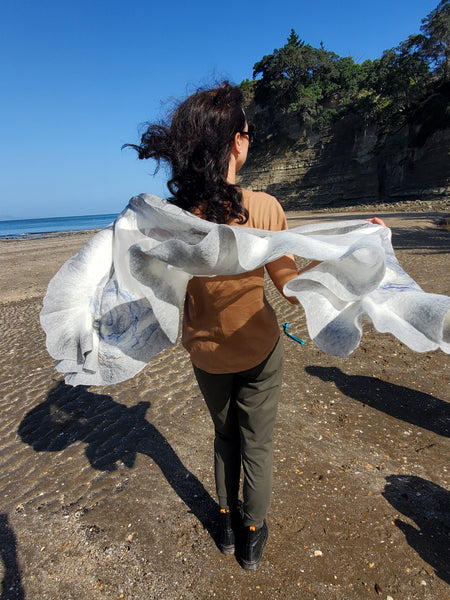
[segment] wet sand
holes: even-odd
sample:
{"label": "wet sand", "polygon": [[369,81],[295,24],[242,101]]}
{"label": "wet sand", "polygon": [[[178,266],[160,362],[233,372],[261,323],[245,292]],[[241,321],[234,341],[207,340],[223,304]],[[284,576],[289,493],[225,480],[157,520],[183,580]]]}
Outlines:
{"label": "wet sand", "polygon": [[[289,321],[291,332],[308,341],[303,347],[285,338],[286,364],[281,405],[276,426],[273,499],[268,519],[270,534],[261,567],[256,573],[243,572],[233,556],[222,556],[215,545],[215,500],[212,455],[213,432],[210,419],[194,381],[185,351],[179,346],[167,350],[131,381],[103,388],[68,388],[53,367],[38,320],[43,294],[52,275],[93,233],[85,232],[31,239],[0,241],[0,316],[1,320],[0,395],[0,574],[2,600],[23,599],[33,600],[162,599],[254,599],[355,600],[375,598],[442,600],[450,599],[450,528],[449,451],[450,420],[448,356],[440,351],[417,355],[389,335],[379,335],[367,325],[362,344],[350,357],[338,358],[322,354],[308,339],[304,316],[268,286],[268,294],[281,322]],[[384,220],[391,226],[397,255],[404,268],[428,292],[450,294],[449,265],[450,233],[438,225],[444,213],[386,213]],[[332,213],[288,213],[290,227],[321,219],[336,218]]]}

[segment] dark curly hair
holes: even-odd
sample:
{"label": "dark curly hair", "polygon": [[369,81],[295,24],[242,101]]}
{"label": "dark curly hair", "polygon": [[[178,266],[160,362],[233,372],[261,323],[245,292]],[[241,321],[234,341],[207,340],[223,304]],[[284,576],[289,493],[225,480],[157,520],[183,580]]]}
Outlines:
{"label": "dark curly hair", "polygon": [[161,159],[170,165],[172,175],[167,184],[172,196],[170,202],[188,211],[198,209],[207,220],[219,223],[227,223],[234,219],[244,224],[249,216],[242,204],[242,193],[240,187],[227,182],[229,159],[233,147],[235,134],[244,129],[246,118],[243,106],[243,98],[240,89],[224,81],[219,87],[196,92],[179,105],[172,116],[170,124],[147,124],[139,145],[125,144],[138,152],[139,159],[155,159],[160,165]]}

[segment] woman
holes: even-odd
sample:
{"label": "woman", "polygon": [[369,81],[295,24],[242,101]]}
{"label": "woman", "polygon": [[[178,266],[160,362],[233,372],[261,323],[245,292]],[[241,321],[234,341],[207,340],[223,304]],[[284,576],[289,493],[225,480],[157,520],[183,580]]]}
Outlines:
{"label": "woman", "polygon": [[[235,549],[235,535],[243,524],[242,542],[236,554],[244,569],[258,569],[268,534],[266,515],[269,507],[272,483],[273,431],[281,385],[283,365],[283,350],[276,315],[264,296],[264,267],[257,270],[239,275],[208,278],[194,277],[188,284],[184,310],[182,343],[190,354],[194,372],[215,426],[215,478],[220,511],[219,547],[223,553],[233,553]],[[246,119],[241,91],[225,82],[218,88],[195,93],[180,105],[173,115],[170,126],[149,125],[137,148],[141,159],[150,158],[167,161],[173,173],[168,186],[173,196],[169,201],[201,218],[214,222],[276,231],[288,229],[282,206],[272,196],[243,189],[236,185],[236,174],[244,164],[253,138],[253,132]],[[298,274],[293,256],[286,256],[266,265],[266,269],[280,293],[285,283]],[[243,468],[243,504],[238,500],[241,464]]]}

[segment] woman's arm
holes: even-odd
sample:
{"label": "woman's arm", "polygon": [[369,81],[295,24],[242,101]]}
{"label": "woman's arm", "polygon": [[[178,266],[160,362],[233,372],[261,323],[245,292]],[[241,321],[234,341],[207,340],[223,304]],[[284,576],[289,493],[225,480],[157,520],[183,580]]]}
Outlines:
{"label": "woman's arm", "polygon": [[[284,295],[283,292],[284,285],[301,273],[305,272],[319,264],[321,261],[313,261],[299,271],[298,270],[293,255],[286,255],[270,263],[266,264],[266,268],[274,284],[280,293]],[[288,301],[294,304],[299,304],[298,300],[294,297],[286,297]]]}
{"label": "woman's arm", "polygon": [[[266,268],[274,284],[280,293],[284,295],[283,292],[284,285],[298,275],[303,273],[317,266],[321,261],[314,260],[302,269],[298,271],[295,263],[294,256],[290,254],[282,257],[270,263],[266,264]],[[366,220],[379,225],[386,226],[385,222],[380,217],[373,217]],[[298,300],[294,297],[286,297],[288,301],[294,304],[299,304]]]}

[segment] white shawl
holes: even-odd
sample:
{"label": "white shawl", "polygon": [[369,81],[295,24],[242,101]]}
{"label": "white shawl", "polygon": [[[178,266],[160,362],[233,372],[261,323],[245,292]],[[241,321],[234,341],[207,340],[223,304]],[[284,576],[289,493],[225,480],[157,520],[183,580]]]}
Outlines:
{"label": "white shawl", "polygon": [[49,284],[41,315],[41,323],[47,335],[47,348],[67,383],[73,385],[101,385],[119,382],[134,376],[158,353],[176,341],[187,282],[193,276],[230,275],[252,270],[289,253],[324,262],[285,284],[284,293],[297,298],[305,310],[309,335],[315,344],[324,352],[335,355],[347,355],[357,347],[361,339],[363,319],[370,320],[378,331],[391,333],[415,351],[422,352],[439,348],[448,353],[450,349],[450,297],[425,293],[401,268],[395,257],[390,240],[391,230],[362,220],[351,220],[305,226],[278,232],[215,224],[201,219],[153,195],[143,194],[135,197],[112,225],[96,234],[78,253],[64,264]]}

